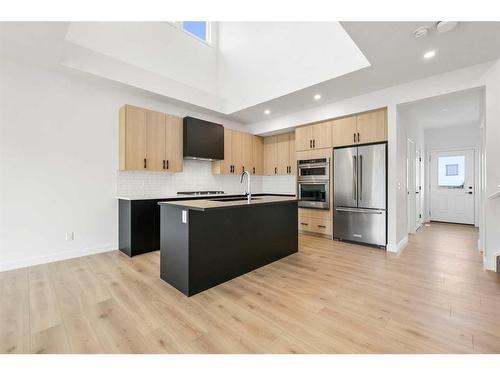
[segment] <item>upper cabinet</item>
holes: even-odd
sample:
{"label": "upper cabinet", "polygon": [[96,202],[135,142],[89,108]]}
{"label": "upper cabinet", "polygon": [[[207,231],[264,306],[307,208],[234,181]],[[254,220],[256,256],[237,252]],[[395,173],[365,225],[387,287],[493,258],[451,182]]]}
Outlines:
{"label": "upper cabinet", "polygon": [[216,161],[212,161],[212,173],[217,174],[239,174],[246,170],[252,174],[258,175],[263,173],[263,143],[262,138],[251,134],[224,128],[224,160]]}
{"label": "upper cabinet", "polygon": [[387,141],[387,112],[385,108],[378,110],[372,111],[358,115],[343,118],[332,121],[332,143],[333,147],[353,145],[354,144],[362,144]]}
{"label": "upper cabinet", "polygon": [[357,143],[359,144],[376,142],[387,141],[387,112],[385,108],[384,109],[368,112],[357,116]]}
{"label": "upper cabinet", "polygon": [[311,149],[315,149],[328,148],[332,147],[331,140],[332,142],[332,124],[331,120],[326,122],[300,127],[295,130],[295,146],[297,151],[302,151]]}
{"label": "upper cabinet", "polygon": [[252,136],[252,162],[251,173],[255,175],[264,175],[264,138],[257,136]]}
{"label": "upper cabinet", "polygon": [[182,118],[129,105],[125,105],[120,109],[119,116],[119,166],[121,170],[143,170],[177,172],[182,171]]}
{"label": "upper cabinet", "polygon": [[295,133],[288,133],[264,138],[264,175],[287,175],[294,174],[295,168]]}

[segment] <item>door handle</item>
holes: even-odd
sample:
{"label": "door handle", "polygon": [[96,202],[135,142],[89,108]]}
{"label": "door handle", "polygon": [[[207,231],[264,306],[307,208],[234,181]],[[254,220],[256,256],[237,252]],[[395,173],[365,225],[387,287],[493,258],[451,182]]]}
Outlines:
{"label": "door handle", "polygon": [[[363,188],[363,183],[362,176],[363,168],[362,155],[359,155],[359,177],[358,181],[359,185],[359,198],[360,202],[362,200]],[[359,142],[359,139],[358,140]]]}
{"label": "door handle", "polygon": [[466,192],[466,194],[473,194],[473,192]]}
{"label": "door handle", "polygon": [[357,188],[356,184],[357,170],[357,158],[354,154],[353,157],[353,164],[354,168],[353,173],[353,200],[357,200]]}
{"label": "door handle", "polygon": [[147,160],[148,159],[144,158],[144,168],[147,168]]}
{"label": "door handle", "polygon": [[359,144],[360,141],[360,134],[358,131],[357,136],[357,140]]}
{"label": "door handle", "polygon": [[312,148],[312,140],[310,140],[310,148]]}
{"label": "door handle", "polygon": [[313,139],[313,148],[315,148],[315,139]]}
{"label": "door handle", "polygon": [[166,161],[167,165],[166,163],[167,169],[169,169],[169,160]]}
{"label": "door handle", "polygon": [[275,167],[275,174],[277,174],[277,167]]}
{"label": "door handle", "polygon": [[166,162],[167,161],[163,160],[163,169],[166,169]]}
{"label": "door handle", "polygon": [[353,142],[356,143],[356,133],[353,133]]}

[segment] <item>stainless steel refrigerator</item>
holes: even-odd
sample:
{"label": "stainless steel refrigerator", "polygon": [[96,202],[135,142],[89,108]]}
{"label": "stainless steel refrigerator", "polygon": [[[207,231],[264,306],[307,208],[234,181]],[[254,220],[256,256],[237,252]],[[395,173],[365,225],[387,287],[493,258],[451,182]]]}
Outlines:
{"label": "stainless steel refrigerator", "polygon": [[387,194],[386,177],[387,144],[373,144],[375,145],[357,146],[334,149],[333,156],[334,214],[334,239],[353,241],[378,246],[385,247],[387,242],[386,225],[387,212],[386,198]]}

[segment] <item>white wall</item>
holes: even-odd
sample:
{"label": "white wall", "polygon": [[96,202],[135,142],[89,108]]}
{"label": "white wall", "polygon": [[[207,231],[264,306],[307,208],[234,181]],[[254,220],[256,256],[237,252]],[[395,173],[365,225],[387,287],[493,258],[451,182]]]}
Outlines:
{"label": "white wall", "polygon": [[[500,169],[495,164],[500,158],[500,149],[497,144],[500,137],[500,69],[500,60],[489,62],[407,83],[337,102],[264,121],[251,124],[250,128],[253,133],[264,134],[313,122],[333,118],[382,107],[388,107],[388,138],[389,142],[388,153],[388,247],[390,251],[398,249],[398,244],[405,240],[407,227],[406,186],[406,129],[397,122],[397,105],[457,91],[485,86],[486,98],[486,140],[485,150],[487,169],[487,180],[485,189],[488,195],[493,193],[500,182]],[[500,233],[497,229],[500,225],[500,199],[485,204],[485,265],[491,269],[493,264],[493,254],[500,250]]]}
{"label": "white wall", "polygon": [[[187,110],[179,106],[163,102],[155,95],[87,75],[65,70],[58,71],[3,59],[0,62],[0,270],[100,251],[117,249],[117,202],[115,198],[118,163],[118,108],[127,103],[183,116],[189,115],[222,123],[226,126],[241,129],[241,124]],[[75,232],[76,240],[69,242],[65,240],[65,232]],[[187,163],[188,172],[193,169]],[[204,186],[200,181],[196,187]],[[219,186],[225,186],[223,180]]]}

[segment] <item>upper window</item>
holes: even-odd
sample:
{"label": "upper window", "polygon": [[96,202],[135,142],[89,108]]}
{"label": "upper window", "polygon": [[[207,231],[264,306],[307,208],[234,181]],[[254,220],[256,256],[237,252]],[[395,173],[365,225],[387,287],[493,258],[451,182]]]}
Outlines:
{"label": "upper window", "polygon": [[192,35],[210,44],[210,23],[206,21],[183,21],[181,26],[183,30]]}
{"label": "upper window", "polygon": [[465,180],[465,156],[461,155],[459,156],[444,156],[438,157],[438,184],[440,187],[459,188],[463,187]]}

